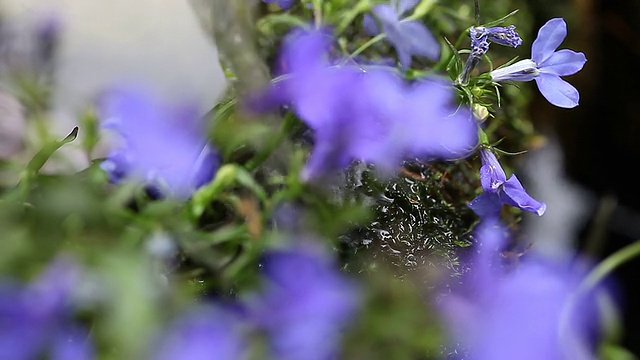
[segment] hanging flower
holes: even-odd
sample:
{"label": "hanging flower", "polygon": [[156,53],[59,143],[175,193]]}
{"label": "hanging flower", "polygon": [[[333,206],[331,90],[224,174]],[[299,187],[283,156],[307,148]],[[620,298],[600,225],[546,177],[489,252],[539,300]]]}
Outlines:
{"label": "hanging flower", "polygon": [[492,217],[498,215],[503,204],[506,204],[520,208],[522,210],[535,213],[540,216],[543,215],[546,209],[546,204],[538,201],[531,197],[526,191],[514,173],[508,180],[506,175],[494,153],[489,149],[483,147],[480,151],[482,165],[480,169],[480,179],[484,192],[472,200],[468,205],[481,217]]}

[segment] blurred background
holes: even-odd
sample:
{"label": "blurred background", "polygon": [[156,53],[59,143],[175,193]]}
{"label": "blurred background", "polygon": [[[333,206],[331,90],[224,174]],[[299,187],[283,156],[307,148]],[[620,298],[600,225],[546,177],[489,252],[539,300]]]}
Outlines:
{"label": "blurred background", "polygon": [[[588,60],[583,70],[567,79],[581,92],[580,106],[570,110],[562,109],[550,105],[538,92],[534,92],[530,108],[532,121],[537,130],[557,140],[563,157],[559,159],[570,181],[580,187],[589,200],[582,199],[577,205],[589,204],[580,210],[586,215],[579,223],[577,248],[597,258],[602,258],[640,238],[640,188],[635,169],[640,163],[640,115],[638,111],[640,50],[640,0],[576,0],[570,1],[543,0],[527,2],[533,15],[534,28],[538,28],[550,18],[561,16],[568,22],[568,37],[560,47],[584,52]],[[623,306],[625,330],[623,344],[636,354],[640,354],[640,292],[637,285],[640,272],[640,259],[636,259],[618,269],[613,276],[620,282]]]}

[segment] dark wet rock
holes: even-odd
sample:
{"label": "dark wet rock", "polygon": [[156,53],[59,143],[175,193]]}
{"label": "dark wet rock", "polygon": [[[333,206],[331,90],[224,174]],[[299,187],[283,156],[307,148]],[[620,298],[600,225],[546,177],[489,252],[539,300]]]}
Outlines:
{"label": "dark wet rock", "polygon": [[406,163],[399,176],[385,183],[377,182],[370,172],[351,172],[351,182],[356,196],[364,197],[362,201],[370,203],[374,213],[373,220],[367,225],[353,230],[341,238],[347,253],[352,255],[346,265],[353,271],[367,271],[380,266],[390,269],[402,277],[416,272],[423,281],[427,281],[430,270],[445,269],[455,275],[461,272],[459,258],[461,249],[471,245],[470,229],[476,220],[475,214],[465,204],[473,198],[476,187],[475,171],[463,161],[455,163],[432,163],[426,164],[418,162]]}

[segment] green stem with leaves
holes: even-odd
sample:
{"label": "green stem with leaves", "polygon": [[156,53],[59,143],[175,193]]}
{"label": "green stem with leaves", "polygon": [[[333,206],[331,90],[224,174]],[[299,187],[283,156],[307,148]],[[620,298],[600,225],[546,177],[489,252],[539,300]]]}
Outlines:
{"label": "green stem with leaves", "polygon": [[386,34],[385,33],[381,33],[374,37],[369,40],[365,43],[359,47],[345,59],[342,63],[343,64],[344,64],[353,59],[364,51],[371,46],[385,38],[386,38]]}
{"label": "green stem with leaves", "polygon": [[602,280],[608,276],[617,268],[629,261],[640,255],[640,239],[626,246],[610,255],[599,263],[595,268],[593,268],[580,284],[577,291],[578,296],[583,295],[594,289]]}

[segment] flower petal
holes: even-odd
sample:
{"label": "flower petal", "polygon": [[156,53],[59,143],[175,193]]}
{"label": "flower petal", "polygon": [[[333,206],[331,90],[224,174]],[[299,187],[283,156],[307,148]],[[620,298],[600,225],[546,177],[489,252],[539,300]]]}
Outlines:
{"label": "flower petal", "polygon": [[440,53],[440,46],[436,39],[428,29],[421,23],[417,21],[411,21],[409,22],[401,22],[400,25],[402,34],[404,34],[408,46],[411,53],[415,55],[424,56],[431,60],[438,60]]}
{"label": "flower petal", "polygon": [[568,49],[564,49],[556,52],[542,63],[538,65],[540,72],[562,76],[573,75],[582,69],[587,60],[584,54],[580,52],[575,52]]}
{"label": "flower petal", "polygon": [[567,29],[565,21],[561,18],[555,18],[550,20],[543,26],[539,30],[538,35],[532,46],[532,59],[538,64],[540,64],[550,57],[565,38],[567,34]]}
{"label": "flower petal", "polygon": [[492,151],[485,149],[481,149],[480,153],[483,166],[480,169],[480,178],[483,189],[487,192],[496,192],[498,187],[507,181],[506,174],[500,164],[494,153]]}
{"label": "flower petal", "polygon": [[398,22],[399,20],[398,14],[396,12],[393,7],[387,4],[380,4],[373,7],[372,11],[379,20],[384,23],[394,24]]}
{"label": "flower petal", "polygon": [[369,14],[365,14],[363,18],[363,27],[367,35],[374,36],[380,33],[380,28],[375,18]]}
{"label": "flower petal", "polygon": [[397,3],[398,15],[402,15],[412,9],[417,5],[420,0],[398,0]]}
{"label": "flower petal", "polygon": [[[399,61],[404,68],[409,67],[411,63],[411,56],[414,55],[424,56],[432,60],[437,60],[440,54],[440,50],[438,42],[425,26],[421,23],[417,21],[403,21],[399,20],[399,15],[391,5],[382,4],[374,7],[372,11],[381,24],[388,40],[394,47],[398,56]],[[371,25],[369,20],[364,25],[371,30]]]}
{"label": "flower petal", "polygon": [[277,69],[282,73],[293,73],[297,72],[304,73],[327,65],[326,55],[331,46],[331,38],[327,32],[321,31],[309,31],[301,29],[294,31],[287,35],[284,41],[283,49],[279,58],[279,63],[280,69]]}
{"label": "flower petal", "polygon": [[496,218],[498,217],[502,207],[502,202],[499,197],[496,193],[492,193],[484,192],[473,199],[468,205],[479,217],[484,218],[494,217]]}
{"label": "flower petal", "polygon": [[539,71],[537,68],[536,63],[529,59],[524,59],[513,64],[491,71],[490,76],[494,82],[509,81],[531,81],[539,75]]}
{"label": "flower petal", "polygon": [[265,284],[262,291],[250,300],[249,310],[268,335],[273,356],[268,358],[279,359],[338,359],[342,334],[344,329],[358,312],[360,304],[360,296],[357,284],[340,272],[338,265],[333,259],[312,248],[301,247],[299,249],[277,250],[268,252],[261,261]]}
{"label": "flower petal", "polygon": [[407,153],[422,159],[453,159],[465,157],[471,153],[478,143],[477,129],[477,122],[469,110],[464,107],[456,108],[455,93],[452,85],[433,78],[424,78],[420,81],[416,81],[402,96],[406,101],[401,105],[405,113],[398,120],[402,119],[402,125],[397,127],[403,134],[402,139],[405,144],[409,144]]}
{"label": "flower petal", "polygon": [[277,3],[280,8],[284,10],[286,10],[294,5],[294,0],[278,0]]}
{"label": "flower petal", "polygon": [[263,0],[263,2],[271,4],[272,3],[277,3],[277,4],[282,10],[286,10],[293,6],[294,2],[294,0]]}
{"label": "flower petal", "polygon": [[533,212],[540,216],[543,215],[546,209],[546,204],[533,199],[526,191],[515,175],[512,175],[508,181],[504,185],[501,198],[506,204],[517,207],[525,211]]}
{"label": "flower petal", "polygon": [[577,89],[567,82],[563,80],[557,75],[547,74],[541,73],[535,80],[542,95],[553,105],[564,108],[572,108],[577,106],[579,102],[579,93]]}

